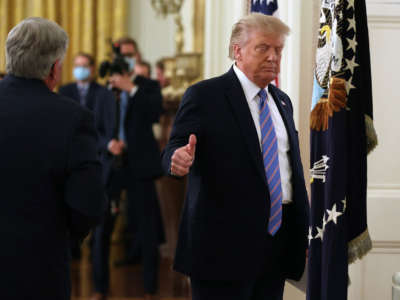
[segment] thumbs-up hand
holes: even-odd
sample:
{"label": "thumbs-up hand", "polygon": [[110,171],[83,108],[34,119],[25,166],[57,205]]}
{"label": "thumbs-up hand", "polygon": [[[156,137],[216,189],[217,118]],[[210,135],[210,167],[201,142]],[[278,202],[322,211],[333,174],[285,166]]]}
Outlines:
{"label": "thumbs-up hand", "polygon": [[188,174],[191,166],[192,166],[194,160],[196,148],[197,139],[195,135],[191,134],[189,138],[188,144],[175,150],[175,151],[171,158],[171,167],[170,171],[171,175],[178,176],[184,176]]}

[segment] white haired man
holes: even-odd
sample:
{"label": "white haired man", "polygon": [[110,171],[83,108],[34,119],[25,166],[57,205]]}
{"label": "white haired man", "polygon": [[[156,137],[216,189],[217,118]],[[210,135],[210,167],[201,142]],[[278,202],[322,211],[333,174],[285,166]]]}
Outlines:
{"label": "white haired man", "polygon": [[175,270],[190,276],[193,300],[282,300],[285,278],[299,279],[304,270],[307,242],[308,203],[300,155],[297,133],[293,119],[293,109],[289,97],[276,87],[270,84],[280,71],[281,54],[289,28],[277,18],[260,14],[250,14],[234,25],[230,42],[229,55],[236,62],[225,75],[200,82],[189,88],[184,95],[174,123],[170,139],[163,153],[163,167],[171,175],[177,177],[188,175],[188,188],[182,216],[174,266]]}
{"label": "white haired man", "polygon": [[6,76],[0,83],[0,163],[1,167],[0,180],[1,199],[0,220],[0,233],[3,242],[0,251],[2,259],[2,271],[0,277],[0,293],[4,299],[12,300],[29,299],[52,300],[70,299],[69,248],[71,240],[82,240],[88,233],[91,227],[98,223],[105,207],[105,200],[102,182],[101,165],[98,160],[97,137],[93,114],[70,99],[52,92],[61,77],[62,63],[68,45],[68,37],[65,31],[54,22],[40,18],[29,18],[22,21],[9,32],[6,44]]}

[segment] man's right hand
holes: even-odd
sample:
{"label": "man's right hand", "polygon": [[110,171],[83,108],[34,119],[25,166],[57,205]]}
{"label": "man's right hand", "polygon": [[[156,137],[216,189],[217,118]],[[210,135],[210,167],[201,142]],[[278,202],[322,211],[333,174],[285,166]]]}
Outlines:
{"label": "man's right hand", "polygon": [[120,142],[115,139],[112,139],[108,144],[108,149],[112,154],[116,156],[121,154],[123,149],[121,146]]}
{"label": "man's right hand", "polygon": [[195,157],[195,153],[197,140],[195,135],[191,134],[189,138],[188,144],[175,150],[171,158],[171,167],[170,171],[171,175],[178,176],[184,176],[188,174],[191,166],[192,166]]}

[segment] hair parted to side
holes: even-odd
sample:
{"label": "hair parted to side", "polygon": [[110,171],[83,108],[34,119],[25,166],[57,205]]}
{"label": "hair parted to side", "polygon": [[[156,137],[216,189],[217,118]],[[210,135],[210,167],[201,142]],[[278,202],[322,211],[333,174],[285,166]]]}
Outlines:
{"label": "hair parted to side", "polygon": [[247,41],[248,37],[251,32],[259,31],[266,34],[272,34],[279,35],[285,37],[290,33],[290,28],[278,18],[260,13],[252,13],[247,15],[234,24],[231,35],[229,47],[229,56],[233,61],[235,58],[233,49],[234,45],[239,45],[243,46]]}
{"label": "hair parted to side", "polygon": [[137,52],[138,50],[137,42],[132,38],[127,36],[125,36],[120,38],[115,42],[119,44],[119,45],[124,44],[129,44],[133,45],[133,46]]}
{"label": "hair parted to side", "polygon": [[95,64],[95,60],[93,56],[91,54],[84,52],[80,51],[82,52],[78,52],[74,57],[75,60],[78,57],[85,57],[88,61],[89,62],[89,66],[94,66]]}
{"label": "hair parted to side", "polygon": [[62,60],[66,52],[68,44],[68,35],[57,23],[43,18],[36,17],[32,17],[24,20],[17,25],[9,32],[6,43],[6,69],[7,73],[20,77],[40,79],[43,80],[49,75],[52,65],[58,60]]}

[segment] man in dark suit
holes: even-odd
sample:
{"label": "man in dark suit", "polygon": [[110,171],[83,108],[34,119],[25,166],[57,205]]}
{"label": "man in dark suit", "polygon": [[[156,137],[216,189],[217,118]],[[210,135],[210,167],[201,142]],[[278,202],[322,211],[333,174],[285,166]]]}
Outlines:
{"label": "man in dark suit", "polygon": [[[59,93],[76,101],[93,112],[95,116],[95,121],[99,139],[98,141],[99,145],[100,157],[103,167],[103,183],[106,184],[110,171],[112,162],[107,147],[114,134],[116,122],[115,117],[115,99],[113,93],[105,87],[95,82],[94,78],[95,70],[95,62],[93,57],[89,54],[81,52],[75,56],[74,61],[73,75],[77,82],[70,83],[60,87]],[[73,258],[80,258],[80,251],[81,245],[78,241],[71,245]]]}
{"label": "man in dark suit", "polygon": [[0,293],[4,299],[16,300],[27,299],[53,300],[70,299],[69,245],[72,240],[82,240],[88,233],[91,227],[99,222],[105,207],[104,191],[101,178],[101,165],[98,159],[97,137],[93,114],[70,99],[52,92],[61,75],[62,63],[68,43],[68,37],[64,30],[52,21],[40,18],[28,18],[13,28],[8,35],[6,46],[6,69],[8,74],[0,83],[0,163],[1,167],[0,184],[1,195],[0,224],[0,234],[3,241],[0,252],[2,258],[2,271],[0,277]]}
{"label": "man in dark suit", "polygon": [[293,111],[291,102],[288,96],[270,83],[279,74],[281,54],[289,28],[277,18],[260,14],[252,14],[240,20],[233,28],[230,44],[230,57],[235,60],[233,67],[224,75],[195,84],[186,91],[176,117],[169,142],[163,153],[163,166],[172,176],[181,177],[188,174],[188,188],[182,216],[174,266],[175,270],[190,276],[193,300],[251,300],[282,300],[285,278],[300,279],[304,269],[307,243],[307,226],[308,204],[296,130],[292,115]]}
{"label": "man in dark suit", "polygon": [[[159,147],[153,133],[152,127],[154,123],[158,122],[162,109],[161,103],[162,99],[159,85],[156,81],[145,78],[134,73],[134,66],[138,57],[137,45],[133,39],[125,38],[118,41],[121,53],[125,58],[129,70],[121,74],[112,74],[109,80],[111,86],[120,90],[118,122],[118,135],[108,143],[109,152],[113,154],[118,163],[112,168],[108,182],[108,189],[111,200],[119,198],[123,188],[127,190],[127,210],[126,214],[128,231],[134,236],[128,248],[127,258],[125,262],[129,263],[140,257],[143,264],[143,275],[145,295],[145,299],[151,299],[158,289],[159,249],[159,244],[164,241],[164,233],[159,204],[154,180],[162,175],[162,171]],[[109,278],[108,271],[109,239],[115,223],[110,215],[95,231],[94,240],[94,265],[98,267],[94,269],[95,294],[92,299],[105,299],[108,292]]]}
{"label": "man in dark suit", "polygon": [[81,52],[75,56],[74,61],[73,75],[76,80],[77,81],[60,87],[59,93],[73,99],[85,107],[94,112],[96,124],[96,128],[99,136],[99,148],[101,152],[101,159],[103,166],[103,179],[104,183],[108,180],[111,165],[111,160],[108,151],[108,144],[113,137],[116,125],[115,115],[116,115],[115,97],[111,91],[105,87],[97,83],[94,78],[95,70],[95,62],[93,57],[89,54]]}

